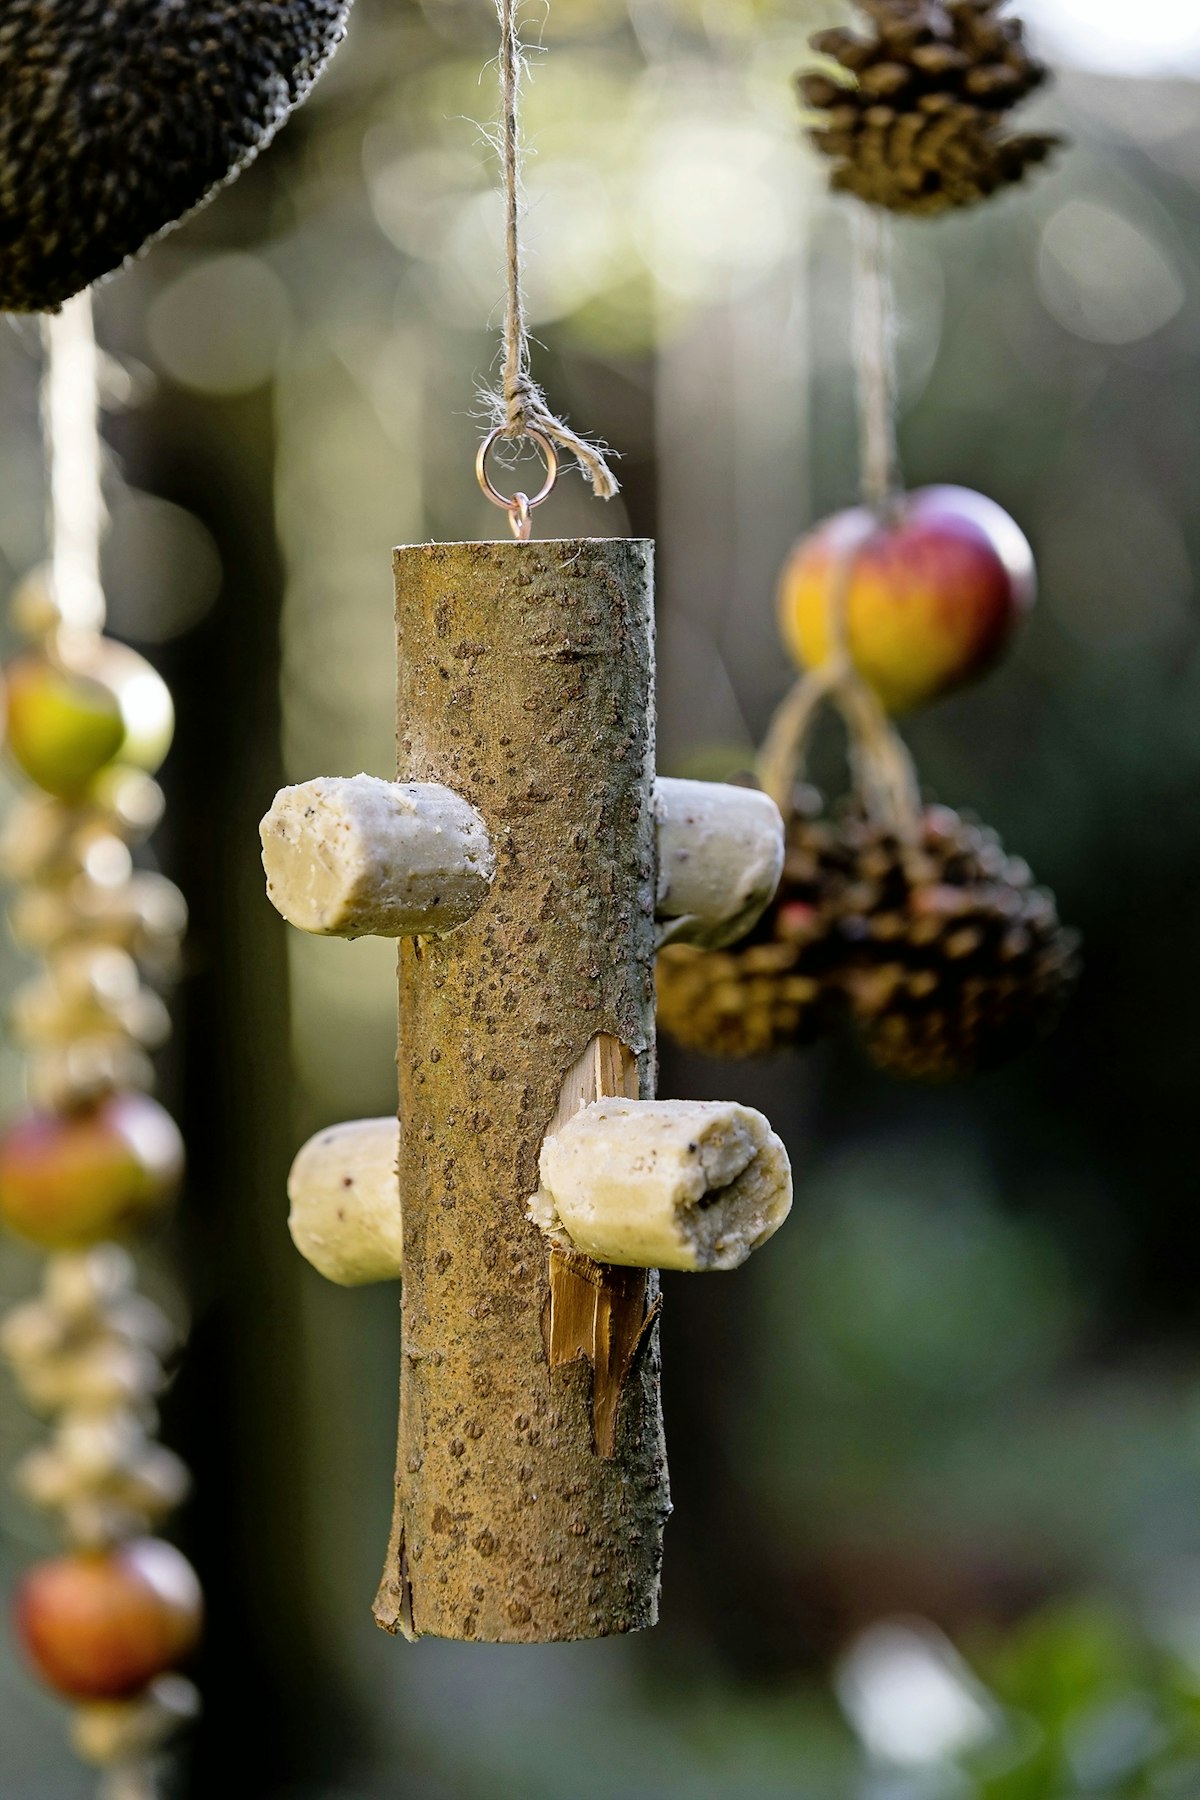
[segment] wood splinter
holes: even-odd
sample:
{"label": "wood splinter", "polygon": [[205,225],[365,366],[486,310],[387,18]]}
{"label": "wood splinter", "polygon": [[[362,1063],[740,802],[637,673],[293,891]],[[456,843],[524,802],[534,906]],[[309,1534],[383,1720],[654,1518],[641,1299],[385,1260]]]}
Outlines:
{"label": "wood splinter", "polygon": [[[394,1521],[375,1617],[389,1631],[496,1642],[552,1642],[642,1629],[657,1620],[663,1529],[670,1510],[659,1388],[657,1266],[731,1268],[780,1224],[791,1201],[786,1155],[762,1118],[747,1108],[654,1103],[654,954],[661,935],[724,944],[749,927],[769,900],[782,858],[782,825],[773,803],[752,791],[655,780],[651,546],[627,539],[415,546],[397,551],[398,781],[314,782],[282,793],[262,827],[272,902],[301,929],[350,937],[365,932],[400,938],[399,1138],[373,1121],[319,1135],[292,1172],[293,1228],[305,1254],[339,1281],[403,1270],[401,1392]],[[396,1144],[398,1183],[383,1174]]]}

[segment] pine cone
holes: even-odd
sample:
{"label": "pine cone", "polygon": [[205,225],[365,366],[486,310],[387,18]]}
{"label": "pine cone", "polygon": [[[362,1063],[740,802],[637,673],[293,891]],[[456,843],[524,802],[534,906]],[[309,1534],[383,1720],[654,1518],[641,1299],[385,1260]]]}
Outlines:
{"label": "pine cone", "polygon": [[682,1046],[722,1059],[739,1060],[791,1045],[811,1043],[831,1027],[840,997],[836,977],[843,957],[837,902],[851,867],[836,824],[812,817],[820,798],[807,789],[811,816],[798,816],[789,824],[785,866],[777,896],[753,932],[737,946],[721,952],[671,944],[660,952],[657,965],[658,1023],[663,1032]]}
{"label": "pine cone", "polygon": [[847,85],[820,73],[803,73],[797,81],[804,103],[827,114],[823,124],[811,132],[812,142],[834,162],[830,185],[893,212],[931,215],[980,202],[1042,162],[1062,140],[1048,134],[1009,134],[1005,113],[1045,81],[1048,71],[1027,50],[1021,19],[1000,17],[1005,0],[858,0],[870,23],[870,36],[839,28],[817,32],[810,41],[814,50],[837,61],[850,79]]}
{"label": "pine cone", "polygon": [[920,843],[909,847],[853,809],[830,819],[798,815],[788,827],[788,852],[779,894],[753,934],[737,947],[717,953],[669,945],[658,958],[658,1014],[661,1030],[683,1046],[731,1061],[813,1042],[832,1028],[847,1001],[871,1061],[898,1077],[941,1081],[997,1067],[1052,1030],[1079,976],[1078,939],[1060,925],[1052,896],[1034,886],[1027,864],[1006,855],[995,833],[964,820],[948,807],[927,808]]}
{"label": "pine cone", "polygon": [[842,831],[854,851],[857,879],[845,896],[857,913],[858,950],[844,976],[852,1010],[872,1062],[901,1077],[939,1081],[997,1067],[1052,1030],[1080,973],[1077,935],[1061,927],[1052,895],[1034,886],[1027,864],[1006,855],[995,833],[967,822],[947,807],[927,808],[920,845],[907,848],[860,817],[848,818]]}

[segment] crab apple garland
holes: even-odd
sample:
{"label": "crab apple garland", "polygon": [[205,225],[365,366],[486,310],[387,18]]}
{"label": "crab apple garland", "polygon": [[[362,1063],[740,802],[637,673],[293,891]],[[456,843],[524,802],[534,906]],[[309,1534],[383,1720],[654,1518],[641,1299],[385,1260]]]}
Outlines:
{"label": "crab apple garland", "polygon": [[9,1000],[10,1036],[25,1053],[28,1107],[0,1132],[0,1225],[47,1254],[41,1292],[0,1319],[0,1348],[26,1401],[49,1425],[48,1437],[16,1468],[15,1484],[27,1501],[54,1516],[68,1550],[29,1571],[14,1600],[14,1627],[33,1672],[76,1706],[73,1739],[82,1759],[106,1771],[112,1793],[153,1792],[152,1760],[175,1728],[197,1710],[196,1690],[176,1671],[197,1642],[202,1610],[198,1580],[181,1554],[153,1535],[187,1496],[190,1478],[180,1458],[156,1441],[158,1405],[178,1336],[161,1310],[138,1292],[136,1266],[118,1239],[156,1222],[169,1207],[183,1172],[183,1144],[176,1124],[153,1094],[153,1054],[171,1032],[162,989],[177,974],[188,909],[177,887],[147,863],[146,843],[164,813],[164,796],[153,775],[169,749],[174,713],[166,684],[139,653],[103,635],[98,556],[103,503],[89,485],[55,479],[59,458],[100,478],[98,419],[57,364],[95,363],[89,306],[81,299],[47,327],[46,433],[53,493],[51,567],[23,580],[13,600],[13,624],[28,641],[2,670],[6,753],[29,784],[0,829],[0,870],[14,888],[8,921],[14,938],[42,965]]}
{"label": "crab apple garland", "polygon": [[85,794],[91,781],[115,758],[124,741],[125,729],[118,698],[110,687],[83,671],[69,668],[47,654],[32,650],[15,657],[3,671],[6,702],[6,746],[11,757],[34,784],[61,799]]}
{"label": "crab apple garland", "polygon": [[53,643],[20,653],[5,666],[6,746],[12,758],[35,785],[58,798],[86,797],[101,773],[115,763],[153,773],[165,758],[173,733],[173,706],[166,684],[146,660],[126,645],[101,637],[64,651]]}
{"label": "crab apple garland", "polygon": [[160,1525],[188,1494],[188,1475],[178,1456],[153,1440],[156,1401],[167,1382],[167,1364],[178,1346],[178,1334],[162,1310],[136,1291],[136,1268],[126,1251],[107,1243],[85,1252],[50,1257],[40,1295],[11,1309],[0,1324],[0,1347],[30,1408],[53,1421],[50,1441],[30,1452],[16,1470],[16,1485],[30,1502],[58,1516],[68,1541],[92,1549],[123,1540]]}
{"label": "crab apple garland", "polygon": [[29,1113],[0,1137],[0,1219],[12,1232],[44,1248],[70,1248],[118,1236],[147,1223],[173,1194],[182,1170],[182,1143],[173,1119],[152,1097],[136,1092],[117,1092],[67,1111]]}

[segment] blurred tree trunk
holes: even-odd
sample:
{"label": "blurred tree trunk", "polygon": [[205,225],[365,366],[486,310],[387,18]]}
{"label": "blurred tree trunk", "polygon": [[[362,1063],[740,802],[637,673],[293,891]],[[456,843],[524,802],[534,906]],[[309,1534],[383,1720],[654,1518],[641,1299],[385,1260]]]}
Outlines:
{"label": "blurred tree trunk", "polygon": [[154,654],[176,697],[179,730],[166,773],[170,809],[160,843],[163,862],[187,893],[192,919],[187,977],[180,992],[173,1100],[188,1143],[190,1174],[181,1230],[180,1272],[194,1310],[194,1329],[168,1409],[166,1432],[194,1467],[197,1494],[182,1531],[209,1595],[209,1624],[199,1674],[206,1710],[193,1745],[188,1793],[209,1799],[224,1788],[267,1797],[319,1767],[340,1708],[311,1627],[305,1587],[305,1500],[291,1476],[301,1451],[297,1330],[297,1263],[286,1230],[285,1181],[292,1146],[286,939],[263,894],[256,825],[280,783],[278,635],[282,577],[272,524],[274,447],[270,392],[219,402],[165,390],[116,432],[128,479],[195,512],[214,533],[226,576],[219,605],[198,629]]}

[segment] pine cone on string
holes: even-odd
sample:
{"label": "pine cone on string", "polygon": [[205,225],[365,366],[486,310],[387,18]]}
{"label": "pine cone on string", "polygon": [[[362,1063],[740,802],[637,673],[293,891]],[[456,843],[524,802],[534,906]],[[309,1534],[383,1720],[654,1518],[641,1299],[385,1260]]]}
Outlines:
{"label": "pine cone on string", "polygon": [[810,134],[816,147],[833,161],[831,186],[896,213],[932,215],[981,202],[1043,162],[1062,140],[1046,133],[1009,133],[1005,114],[1047,80],[1047,69],[1028,51],[1020,18],[1000,16],[1006,0],[858,0],[871,28],[864,37],[842,27],[817,32],[811,40],[813,49],[840,64],[848,83],[811,71],[797,78],[803,101],[827,116]]}
{"label": "pine cone on string", "polygon": [[684,945],[666,945],[657,960],[658,1025],[680,1046],[731,1061],[764,1054],[789,1045],[812,1043],[831,1027],[840,998],[836,977],[841,958],[837,901],[851,867],[835,824],[819,817],[820,797],[811,789],[800,790],[800,809],[789,822],[784,870],[776,897],[752,933],[732,948],[713,952]]}
{"label": "pine cone on string", "polygon": [[847,1005],[872,1062],[900,1078],[942,1081],[998,1067],[1052,1031],[1079,975],[1078,938],[1060,925],[1052,896],[1034,886],[1027,864],[1005,853],[995,833],[939,805],[925,809],[919,844],[907,846],[856,808],[819,818],[814,803],[789,823],[787,860],[778,896],[752,935],[735,948],[716,952],[669,945],[658,956],[659,1025],[680,1046],[732,1061],[814,1042],[831,1029]]}
{"label": "pine cone on string", "polygon": [[890,1073],[907,1078],[941,1081],[996,1067],[1032,1045],[1054,1027],[1079,975],[1079,938],[1060,924],[1052,895],[1035,887],[1027,864],[1006,855],[995,833],[966,821],[948,807],[927,808],[919,844],[910,848],[858,815],[844,821],[843,838],[854,854],[856,877],[843,899],[856,915],[857,950],[844,973],[852,1013],[871,1061]]}

